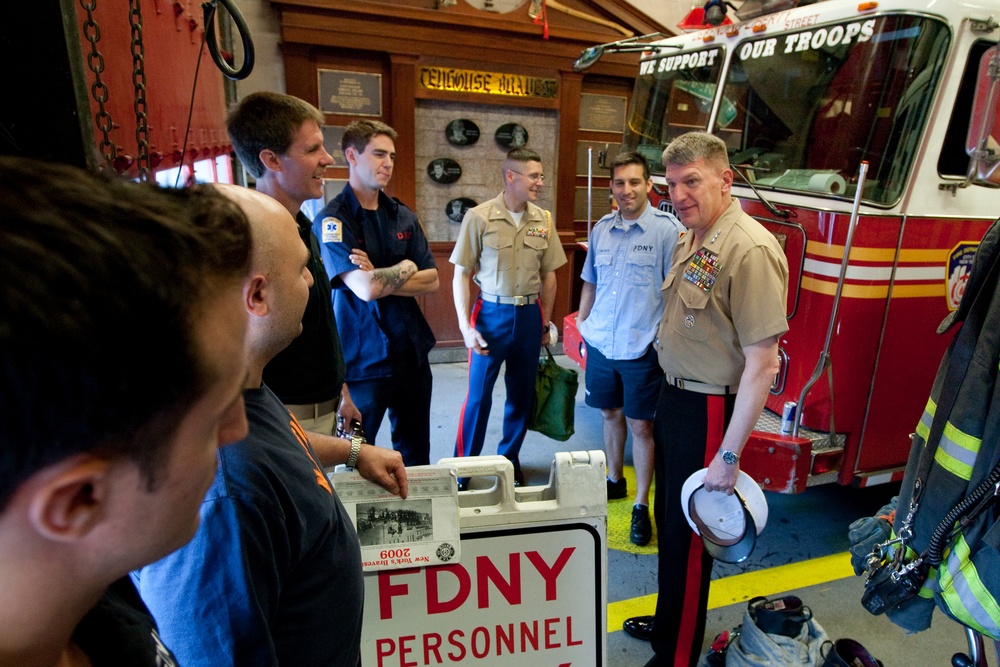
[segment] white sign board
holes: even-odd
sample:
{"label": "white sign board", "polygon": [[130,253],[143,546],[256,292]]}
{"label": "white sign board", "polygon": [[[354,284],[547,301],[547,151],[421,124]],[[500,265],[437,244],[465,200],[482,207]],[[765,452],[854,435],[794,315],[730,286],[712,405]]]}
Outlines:
{"label": "white sign board", "polygon": [[573,523],[543,524],[461,533],[462,562],[434,567],[382,571],[366,574],[365,615],[362,640],[362,660],[365,667],[423,667],[460,664],[487,667],[602,667],[605,652],[603,555],[605,547],[600,522],[585,520]]}

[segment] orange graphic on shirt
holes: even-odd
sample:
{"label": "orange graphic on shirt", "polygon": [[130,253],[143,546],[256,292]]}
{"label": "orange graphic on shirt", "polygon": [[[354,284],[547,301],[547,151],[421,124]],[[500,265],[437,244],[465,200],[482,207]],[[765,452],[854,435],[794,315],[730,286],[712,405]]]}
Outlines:
{"label": "orange graphic on shirt", "polygon": [[295,436],[312,463],[317,483],[329,493],[332,495],[332,490],[329,481],[324,473],[321,465],[316,459],[310,446],[308,440],[306,433],[297,420],[294,415],[290,415],[291,418],[290,427]]}

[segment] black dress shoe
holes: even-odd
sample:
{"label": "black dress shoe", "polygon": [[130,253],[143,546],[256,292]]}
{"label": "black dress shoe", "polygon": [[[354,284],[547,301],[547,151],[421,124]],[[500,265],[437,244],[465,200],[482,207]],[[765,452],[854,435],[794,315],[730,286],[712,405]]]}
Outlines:
{"label": "black dress shoe", "polygon": [[514,472],[514,486],[517,487],[525,486],[525,477],[523,473],[520,468],[516,468]]}
{"label": "black dress shoe", "polygon": [[637,504],[633,506],[630,534],[630,541],[638,546],[645,546],[650,542],[652,534],[652,528],[649,513],[648,506]]}
{"label": "black dress shoe", "polygon": [[623,626],[623,630],[629,635],[635,638],[645,641],[651,641],[653,636],[654,616],[649,615],[647,616],[639,616],[630,618],[624,621]]}

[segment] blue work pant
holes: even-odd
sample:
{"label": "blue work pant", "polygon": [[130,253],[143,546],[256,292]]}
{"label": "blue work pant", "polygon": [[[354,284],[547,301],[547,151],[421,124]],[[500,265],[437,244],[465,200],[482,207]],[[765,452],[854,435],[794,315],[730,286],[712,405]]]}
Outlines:
{"label": "blue work pant", "polygon": [[534,399],[534,388],[540,353],[542,330],[541,302],[520,306],[491,303],[477,299],[470,320],[486,341],[489,354],[485,356],[469,351],[469,389],[461,414],[455,449],[455,456],[476,456],[482,452],[492,401],[492,391],[499,374],[501,364],[506,363],[505,376],[506,397],[501,441],[496,451],[518,465],[518,455],[527,430],[527,423]]}

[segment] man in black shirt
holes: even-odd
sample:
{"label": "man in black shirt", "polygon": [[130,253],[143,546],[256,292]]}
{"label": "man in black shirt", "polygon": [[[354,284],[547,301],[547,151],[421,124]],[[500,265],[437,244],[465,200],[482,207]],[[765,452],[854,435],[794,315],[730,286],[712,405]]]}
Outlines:
{"label": "man in black shirt", "polygon": [[227,119],[227,128],[236,152],[247,171],[256,178],[256,189],[278,201],[297,221],[301,238],[311,252],[308,267],[314,279],[303,320],[303,333],[268,364],[264,371],[264,381],[281,400],[305,430],[326,435],[333,435],[337,414],[349,424],[351,419],[361,420],[361,414],[352,402],[346,385],[344,360],[331,302],[331,287],[311,222],[300,210],[304,202],[323,197],[323,173],[334,161],[323,145],[323,116],[315,107],[296,97],[272,92],[256,92],[242,99]]}
{"label": "man in black shirt", "polygon": [[244,351],[248,317],[242,306],[242,285],[249,268],[250,236],[247,220],[233,204],[207,188],[167,192],[148,185],[109,181],[68,166],[48,165],[19,157],[0,159],[0,370],[0,564],[0,665],[115,665],[171,667],[176,664],[126,574],[186,544],[198,530],[200,505],[213,480],[218,446],[243,438],[248,431],[241,390],[247,373]]}

